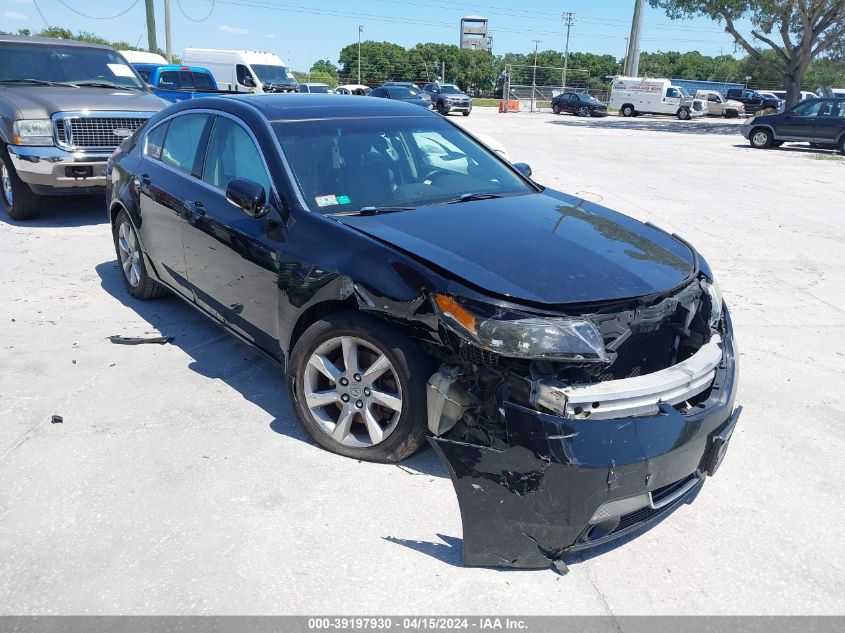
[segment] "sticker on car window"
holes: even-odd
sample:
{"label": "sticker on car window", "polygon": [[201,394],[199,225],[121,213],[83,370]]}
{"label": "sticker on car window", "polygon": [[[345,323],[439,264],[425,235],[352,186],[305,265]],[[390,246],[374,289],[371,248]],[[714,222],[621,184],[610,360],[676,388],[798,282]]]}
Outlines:
{"label": "sticker on car window", "polygon": [[113,64],[109,63],[111,64],[107,64],[108,67],[113,74],[118,77],[134,77],[134,73],[130,67],[124,64]]}
{"label": "sticker on car window", "polygon": [[337,203],[341,205],[350,204],[350,200],[349,196],[345,195],[341,195],[337,196]]}
{"label": "sticker on car window", "polygon": [[339,204],[337,196],[333,195],[325,195],[315,196],[315,200],[318,207],[322,207],[335,205]]}

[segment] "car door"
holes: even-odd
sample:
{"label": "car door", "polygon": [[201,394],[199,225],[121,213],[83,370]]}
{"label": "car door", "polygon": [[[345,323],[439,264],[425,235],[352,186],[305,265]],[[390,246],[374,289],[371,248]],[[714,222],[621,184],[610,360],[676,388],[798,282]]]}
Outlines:
{"label": "car door", "polygon": [[267,194],[268,205],[274,206],[277,199],[259,146],[245,124],[238,119],[218,113],[211,127],[202,172],[202,182],[186,205],[191,208],[183,227],[183,239],[188,278],[194,290],[199,305],[259,347],[274,356],[278,356],[278,254],[282,239],[278,212],[259,218],[250,217],[226,197],[225,189],[233,178],[245,178],[261,184]]}
{"label": "car door", "polygon": [[577,98],[574,94],[570,93],[571,94],[565,94],[562,103],[562,107],[563,111],[571,113],[575,111],[575,101]]}
{"label": "car door", "polygon": [[845,101],[840,101],[828,100],[821,103],[820,107],[814,122],[814,136],[816,142],[833,144],[837,141],[840,135],[845,129]]}
{"label": "car door", "polygon": [[681,95],[678,89],[673,87],[670,87],[666,89],[661,105],[661,112],[665,114],[675,114],[679,109],[681,102]]}
{"label": "car door", "polygon": [[818,113],[825,102],[819,100],[801,103],[780,115],[773,126],[776,138],[780,140],[799,140],[814,141],[816,134],[815,127]]}
{"label": "car door", "polygon": [[137,227],[145,250],[161,279],[186,296],[193,298],[193,292],[187,282],[187,272],[182,241],[183,215],[185,211],[184,201],[190,198],[196,185],[193,176],[200,173],[201,145],[204,141],[211,116],[205,113],[186,113],[171,118],[151,129],[146,135],[142,161],[138,171],[139,187],[140,221]]}

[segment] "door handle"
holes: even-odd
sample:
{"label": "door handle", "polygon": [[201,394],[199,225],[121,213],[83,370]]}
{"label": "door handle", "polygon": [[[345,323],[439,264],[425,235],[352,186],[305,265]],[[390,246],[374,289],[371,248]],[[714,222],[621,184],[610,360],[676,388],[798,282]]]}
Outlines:
{"label": "door handle", "polygon": [[198,219],[206,215],[206,212],[203,203],[199,201],[186,201],[185,206],[194,220]]}

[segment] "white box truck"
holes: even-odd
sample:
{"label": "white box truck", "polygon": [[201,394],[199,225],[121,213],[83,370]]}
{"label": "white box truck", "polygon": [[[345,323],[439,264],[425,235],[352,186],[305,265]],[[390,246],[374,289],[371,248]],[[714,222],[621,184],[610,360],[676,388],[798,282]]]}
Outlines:
{"label": "white box truck", "polygon": [[608,107],[618,109],[620,115],[628,117],[644,114],[660,114],[676,116],[682,120],[705,115],[707,111],[707,101],[692,98],[682,87],[673,85],[669,79],[618,76],[614,78]]}
{"label": "white box truck", "polygon": [[293,75],[280,58],[272,53],[236,50],[185,48],[181,62],[185,66],[197,66],[209,69],[221,90],[250,93],[285,92],[296,92],[298,85]]}

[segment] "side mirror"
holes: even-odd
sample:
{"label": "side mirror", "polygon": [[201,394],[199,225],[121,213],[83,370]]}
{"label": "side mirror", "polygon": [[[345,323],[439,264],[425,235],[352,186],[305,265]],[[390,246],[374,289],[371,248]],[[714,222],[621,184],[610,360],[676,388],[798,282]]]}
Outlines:
{"label": "side mirror", "polygon": [[515,168],[527,178],[531,178],[532,174],[532,170],[530,166],[526,163],[522,162],[513,163],[513,167]]}
{"label": "side mirror", "polygon": [[249,216],[255,218],[259,218],[266,214],[266,193],[263,187],[259,184],[253,181],[242,178],[234,178],[228,184],[225,192],[227,199],[239,207]]}

